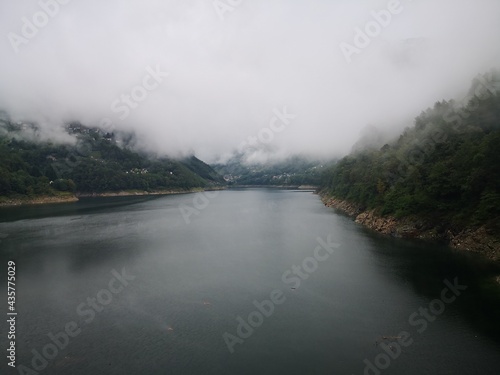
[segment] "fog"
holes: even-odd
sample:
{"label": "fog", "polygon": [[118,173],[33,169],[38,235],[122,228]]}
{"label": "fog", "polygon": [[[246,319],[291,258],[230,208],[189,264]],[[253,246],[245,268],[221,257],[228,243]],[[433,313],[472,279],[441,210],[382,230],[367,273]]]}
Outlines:
{"label": "fog", "polygon": [[[500,2],[496,0],[394,0],[390,1],[306,0],[152,0],[18,1],[14,2],[2,0],[0,4],[0,107],[17,119],[38,121],[48,135],[54,136],[65,122],[78,120],[89,126],[100,125],[110,129],[135,130],[144,149],[171,155],[192,152],[205,161],[214,161],[253,142],[252,150],[261,148],[281,156],[298,153],[320,156],[335,156],[347,153],[368,124],[393,133],[411,125],[415,116],[438,100],[464,97],[473,77],[496,66],[500,60]],[[355,44],[356,27],[370,34],[366,48]],[[347,44],[357,49],[355,53],[345,53]],[[385,16],[374,22],[374,11]]]}

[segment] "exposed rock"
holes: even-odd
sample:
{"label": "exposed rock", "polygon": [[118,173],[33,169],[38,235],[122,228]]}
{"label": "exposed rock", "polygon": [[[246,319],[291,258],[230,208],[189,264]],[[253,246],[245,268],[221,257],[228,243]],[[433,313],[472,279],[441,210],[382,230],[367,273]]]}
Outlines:
{"label": "exposed rock", "polygon": [[448,231],[449,241],[451,246],[458,249],[482,254],[495,261],[500,261],[500,241],[489,233],[484,226],[474,230],[472,229],[466,229],[455,235]]}
{"label": "exposed rock", "polygon": [[423,222],[420,218],[409,218],[397,219],[391,216],[381,216],[376,214],[375,210],[367,211],[359,205],[342,200],[330,197],[322,196],[322,200],[325,205],[342,211],[354,218],[355,222],[358,223],[383,234],[401,238],[414,238],[430,240],[438,240],[445,241],[452,247],[460,250],[474,252],[486,257],[496,262],[500,262],[500,240],[484,227],[477,228],[467,228],[455,234],[449,229],[445,228],[442,224],[435,225]]}

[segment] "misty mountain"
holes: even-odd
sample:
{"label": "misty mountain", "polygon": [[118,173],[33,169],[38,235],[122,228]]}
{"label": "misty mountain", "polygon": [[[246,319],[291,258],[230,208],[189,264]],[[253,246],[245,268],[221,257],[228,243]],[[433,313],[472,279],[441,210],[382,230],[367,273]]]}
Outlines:
{"label": "misty mountain", "polygon": [[132,190],[139,191],[186,190],[196,188],[206,188],[223,185],[223,179],[209,166],[193,156],[179,160],[163,157],[157,157],[136,151],[131,147],[135,142],[133,134],[122,133],[118,135],[95,128],[86,127],[78,123],[71,123],[66,126],[66,135],[72,142],[65,143],[45,141],[37,141],[40,130],[36,123],[13,123],[4,111],[0,118],[0,196],[13,198],[32,197],[43,195],[56,195],[61,192],[88,194]]}
{"label": "misty mountain", "polygon": [[397,139],[377,149],[370,148],[344,157],[324,175],[323,188],[326,194],[357,204],[364,210],[375,210],[380,215],[392,215],[400,218],[414,216],[424,218],[429,225],[445,229],[485,225],[496,233],[500,233],[500,157],[498,150],[500,145],[500,74],[494,71],[486,75],[475,77],[466,101],[460,103],[454,100],[436,102],[434,106],[422,112],[415,120],[414,126],[405,130]]}
{"label": "misty mountain", "polygon": [[[500,60],[500,1],[494,0],[400,1],[401,10],[381,26],[372,15],[387,8],[387,1],[267,1],[169,1],[145,0],[71,1],[71,6],[61,6],[57,17],[50,17],[50,24],[31,38],[23,34],[24,20],[33,21],[33,15],[44,14],[37,1],[0,1],[0,32],[5,36],[0,44],[0,103],[16,119],[28,119],[39,122],[45,132],[54,133],[60,124],[76,119],[88,124],[111,123],[114,129],[134,132],[148,150],[172,157],[194,149],[198,158],[212,162],[231,152],[246,140],[269,132],[274,112],[286,108],[295,118],[273,137],[270,147],[281,155],[314,154],[317,158],[347,155],[365,124],[383,124],[400,132],[411,123],[413,114],[439,100],[459,95],[473,75],[497,65]],[[381,27],[380,33],[368,31],[366,41],[356,43],[357,30],[370,26]],[[346,42],[358,50],[348,62],[341,48]],[[224,17],[213,6],[225,3]]]}
{"label": "misty mountain", "polygon": [[385,132],[377,127],[372,125],[367,125],[362,131],[359,140],[353,145],[351,149],[351,153],[368,150],[369,149],[377,149],[383,146],[386,142],[390,140],[390,136]]}
{"label": "misty mountain", "polygon": [[295,186],[308,185],[317,186],[320,184],[321,176],[329,162],[318,160],[313,160],[309,158],[301,156],[291,156],[282,161],[276,161],[265,163],[247,163],[244,154],[237,154],[223,164],[217,164],[213,165],[213,169],[223,176],[226,182],[233,185]]}

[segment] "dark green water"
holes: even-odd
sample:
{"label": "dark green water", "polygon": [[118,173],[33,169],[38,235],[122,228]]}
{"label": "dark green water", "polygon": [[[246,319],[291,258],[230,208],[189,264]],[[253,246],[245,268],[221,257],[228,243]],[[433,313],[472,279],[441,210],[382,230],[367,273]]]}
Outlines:
{"label": "dark green water", "polygon": [[[498,270],[476,257],[455,253],[443,246],[385,238],[374,234],[322,205],[318,197],[310,192],[262,190],[225,191],[205,201],[197,194],[149,198],[113,198],[88,200],[73,204],[0,210],[0,292],[4,317],[7,311],[6,283],[7,261],[14,260],[17,268],[16,364],[32,368],[33,355],[45,352],[51,359],[34,361],[42,374],[364,374],[367,359],[385,369],[366,370],[370,374],[500,374],[500,341],[498,289],[487,280]],[[450,291],[445,296],[451,303],[435,302],[426,319],[418,311],[441,297],[445,279],[468,287],[457,296]],[[248,320],[249,314],[255,327],[229,349],[223,337],[226,332],[237,337],[238,317]],[[382,336],[400,336],[401,331],[407,331],[406,345],[385,343],[392,346],[387,355],[380,343]],[[185,220],[178,207],[194,207],[193,200],[197,195],[197,213]],[[3,318],[0,341],[3,353],[7,352],[7,324]],[[259,312],[253,302],[269,300],[272,292],[278,304],[264,302],[266,316]],[[0,374],[24,373],[6,366],[8,361],[3,355]],[[59,337],[62,349],[50,346],[49,332]],[[120,283],[112,269],[121,273],[123,267],[130,280]],[[319,247],[318,239],[340,245]],[[74,337],[62,335],[68,322]],[[298,266],[303,280],[292,274],[294,265]],[[90,307],[87,298],[97,298],[95,308]],[[323,261],[314,260],[315,252]]]}

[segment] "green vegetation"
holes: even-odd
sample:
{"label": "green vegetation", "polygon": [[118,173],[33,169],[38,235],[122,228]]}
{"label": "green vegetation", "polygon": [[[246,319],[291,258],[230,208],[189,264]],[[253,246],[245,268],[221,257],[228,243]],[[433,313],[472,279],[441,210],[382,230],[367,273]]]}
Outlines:
{"label": "green vegetation", "polygon": [[[324,174],[321,187],[326,194],[358,204],[365,209],[376,209],[379,214],[400,217],[416,216],[427,219],[438,227],[455,228],[484,225],[496,233],[500,233],[500,97],[498,93],[500,78],[497,73],[474,79],[467,103],[459,105],[453,101],[437,102],[432,109],[427,110],[417,117],[413,128],[407,128],[398,139],[376,150],[363,151],[349,155],[341,160]],[[487,78],[491,83],[484,85]]]}
{"label": "green vegetation", "polygon": [[105,133],[98,129],[92,129],[76,124],[69,125],[68,130],[77,141],[72,145],[27,140],[26,134],[37,134],[38,130],[35,124],[17,125],[4,118],[0,120],[0,197],[7,197],[16,199],[31,198],[44,195],[51,196],[58,195],[62,192],[79,193],[98,193],[128,190],[153,191],[173,189],[178,190],[209,187],[224,184],[223,179],[207,165],[193,156],[182,160],[175,160],[167,158],[153,158],[124,147],[119,147],[113,134]]}
{"label": "green vegetation", "polygon": [[321,181],[321,177],[325,167],[323,162],[315,160],[310,160],[306,158],[298,156],[291,157],[283,161],[269,164],[256,164],[248,165],[242,161],[243,156],[241,155],[233,158],[224,164],[217,164],[212,167],[224,177],[229,184],[238,185],[279,186],[294,186],[307,185],[318,186]]}

